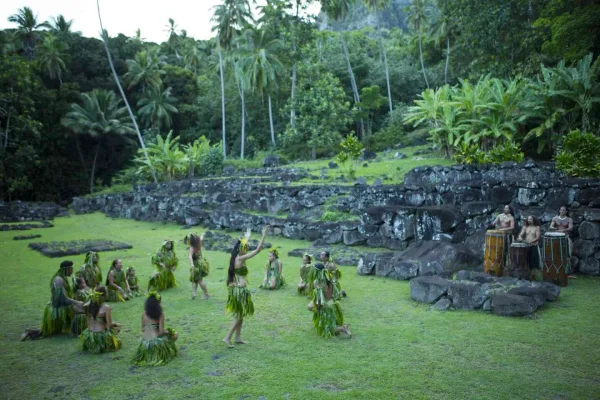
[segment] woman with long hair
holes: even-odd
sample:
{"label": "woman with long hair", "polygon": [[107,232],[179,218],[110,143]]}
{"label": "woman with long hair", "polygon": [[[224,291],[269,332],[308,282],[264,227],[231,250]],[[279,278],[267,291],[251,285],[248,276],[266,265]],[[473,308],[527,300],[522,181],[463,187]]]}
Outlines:
{"label": "woman with long hair", "polygon": [[266,268],[264,278],[260,288],[270,290],[276,290],[284,287],[286,284],[285,280],[282,274],[283,263],[279,258],[279,254],[276,249],[272,249],[269,253],[269,257],[266,264]]}
{"label": "woman with long hair", "polygon": [[116,259],[112,261],[110,269],[107,275],[106,286],[108,289],[108,296],[107,301],[112,302],[122,302],[129,299],[130,290],[129,286],[122,263],[121,259]]}
{"label": "woman with long hair", "polygon": [[204,293],[204,300],[206,300],[210,297],[208,293],[206,284],[203,280],[209,273],[209,264],[202,254],[202,246],[203,236],[199,236],[196,234],[192,233],[184,237],[184,244],[189,245],[190,276],[190,281],[192,284],[192,299],[197,298],[197,289],[199,285]]}
{"label": "woman with long hair", "polygon": [[175,288],[177,284],[175,279],[174,272],[178,265],[178,259],[175,253],[174,244],[173,240],[165,240],[159,251],[152,258],[152,263],[155,267],[156,271],[152,276],[149,282],[148,291],[155,290],[160,292],[170,288]]}
{"label": "woman with long hair", "polygon": [[112,315],[110,306],[105,303],[107,296],[107,289],[103,286],[99,286],[94,293],[91,294],[89,303],[86,308],[86,312],[88,319],[88,328],[84,330],[80,336],[82,350],[95,354],[113,351],[115,351],[121,348],[121,342],[118,336],[120,329],[120,324],[112,321]]}
{"label": "woman with long hair", "polygon": [[141,295],[140,290],[140,288],[137,276],[136,277],[136,272],[134,267],[129,267],[126,271],[126,275],[127,283],[129,286],[130,292],[132,296],[138,297]]}
{"label": "woman with long hair", "polygon": [[[79,310],[75,308],[75,313],[71,325],[71,331],[74,336],[79,336],[87,327],[87,317],[83,308]],[[79,277],[75,279],[75,287],[76,291],[74,295],[75,300],[85,303],[90,300],[90,296],[93,291],[87,287],[84,277]]]}
{"label": "woman with long hair", "polygon": [[237,241],[232,251],[231,255],[227,281],[228,291],[228,297],[226,305],[226,311],[234,314],[234,319],[230,328],[227,334],[223,340],[229,347],[234,347],[231,342],[231,338],[235,331],[235,343],[242,344],[247,343],[241,339],[241,331],[244,317],[253,315],[254,309],[251,293],[247,286],[246,276],[248,275],[248,269],[245,262],[259,253],[263,247],[265,239],[270,227],[268,224],[263,230],[261,239],[256,249],[248,254],[249,246],[248,242],[251,232],[248,228],[245,237]]}
{"label": "woman with long hair", "polygon": [[143,335],[135,356],[133,360],[134,364],[142,366],[155,366],[165,364],[178,355],[178,351],[175,342],[178,337],[177,333],[171,328],[165,328],[165,317],[161,305],[161,295],[154,291],[149,293],[144,306],[144,311],[141,318],[141,325]]}

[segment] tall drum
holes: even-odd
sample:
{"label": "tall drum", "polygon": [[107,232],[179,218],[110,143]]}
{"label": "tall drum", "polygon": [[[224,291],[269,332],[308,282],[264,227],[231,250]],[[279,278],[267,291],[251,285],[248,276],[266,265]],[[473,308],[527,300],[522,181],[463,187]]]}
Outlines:
{"label": "tall drum", "polygon": [[509,275],[516,278],[530,280],[530,256],[531,246],[526,243],[512,243],[510,247],[510,252],[511,266]]}
{"label": "tall drum", "polygon": [[505,231],[497,230],[489,230],[486,232],[485,243],[484,266],[484,272],[500,277],[503,273],[505,254],[505,242],[507,239]]}
{"label": "tall drum", "polygon": [[556,283],[560,286],[565,287],[568,285],[568,273],[570,269],[569,250],[568,238],[564,233],[556,232],[549,232],[544,235],[543,245],[544,253],[544,258],[543,277],[545,281]]}

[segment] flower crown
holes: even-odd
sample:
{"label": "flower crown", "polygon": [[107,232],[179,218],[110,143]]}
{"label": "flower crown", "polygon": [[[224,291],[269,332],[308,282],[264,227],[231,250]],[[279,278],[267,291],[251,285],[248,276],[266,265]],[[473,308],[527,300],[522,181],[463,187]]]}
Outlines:
{"label": "flower crown", "polygon": [[239,248],[241,252],[243,250],[247,251],[249,249],[249,245],[248,241],[245,237],[240,239],[240,244]]}
{"label": "flower crown", "polygon": [[91,303],[100,304],[102,304],[104,300],[104,293],[102,292],[96,291],[92,291],[89,295],[89,299]]}
{"label": "flower crown", "polygon": [[150,291],[147,296],[147,298],[151,297],[155,297],[158,302],[160,303],[162,298],[160,294],[156,291]]}
{"label": "flower crown", "polygon": [[279,253],[277,249],[271,249],[270,252],[271,253],[276,257],[274,258],[279,258]]}

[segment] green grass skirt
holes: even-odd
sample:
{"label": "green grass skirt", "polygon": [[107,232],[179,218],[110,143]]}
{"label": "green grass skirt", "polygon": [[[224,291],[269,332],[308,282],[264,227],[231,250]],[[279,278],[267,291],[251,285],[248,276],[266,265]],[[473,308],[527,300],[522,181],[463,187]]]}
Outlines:
{"label": "green grass skirt", "polygon": [[327,338],[337,335],[336,328],[343,325],[343,313],[338,301],[327,301],[324,305],[313,308],[313,323],[319,335]]}
{"label": "green grass skirt", "polygon": [[71,323],[73,319],[74,313],[72,306],[54,307],[49,303],[46,307],[44,312],[41,331],[43,336],[47,337],[61,333],[68,333],[71,329]]}
{"label": "green grass skirt", "polygon": [[333,291],[332,296],[335,301],[341,300],[343,298],[341,285],[340,284],[338,280],[334,280],[333,283]]}
{"label": "green grass skirt", "polygon": [[238,319],[248,316],[254,315],[254,305],[252,300],[252,296],[250,290],[246,287],[240,287],[232,285],[228,287],[228,298],[226,304],[226,312],[232,313]]}
{"label": "green grass skirt", "polygon": [[80,335],[79,339],[83,350],[93,354],[115,351],[121,348],[121,342],[115,331],[112,329],[107,329],[102,332],[92,332],[86,329]]}
{"label": "green grass skirt", "polygon": [[[267,276],[267,280],[260,285],[259,287],[263,289],[269,290],[277,290],[282,288],[286,286],[287,284],[283,276],[284,275],[275,274],[275,276],[274,275],[269,273]],[[271,287],[270,283],[273,277],[275,277],[275,289],[271,289]]]}
{"label": "green grass skirt", "polygon": [[125,302],[125,300],[121,293],[117,290],[109,287],[107,289],[107,293],[108,299],[105,301],[110,302]]}
{"label": "green grass skirt", "polygon": [[88,322],[86,314],[82,313],[75,313],[71,325],[71,333],[74,335],[79,336],[88,326]]}
{"label": "green grass skirt", "polygon": [[204,259],[203,258],[199,265],[197,265],[194,269],[190,271],[190,282],[195,283],[201,282],[204,277],[208,276],[210,269],[208,261]]}
{"label": "green grass skirt", "polygon": [[177,287],[177,285],[173,271],[169,269],[162,269],[155,274],[149,279],[148,291],[152,290],[161,291],[172,288]]}
{"label": "green grass skirt", "polygon": [[141,340],[132,363],[141,366],[155,366],[167,364],[171,360],[177,356],[178,352],[175,342],[173,329],[167,328],[168,335],[163,336],[149,340]]}

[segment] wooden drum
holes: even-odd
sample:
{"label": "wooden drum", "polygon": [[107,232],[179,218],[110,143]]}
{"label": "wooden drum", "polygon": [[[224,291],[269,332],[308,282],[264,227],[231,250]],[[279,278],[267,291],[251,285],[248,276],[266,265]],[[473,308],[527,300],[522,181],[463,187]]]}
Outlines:
{"label": "wooden drum", "polygon": [[565,287],[568,285],[568,273],[570,268],[569,249],[568,238],[564,233],[558,232],[549,232],[544,235],[543,243],[544,257],[543,277],[545,281],[556,283],[560,286]]}
{"label": "wooden drum", "polygon": [[504,265],[505,253],[505,241],[508,240],[506,232],[499,230],[489,230],[486,232],[485,243],[484,266],[484,272],[498,277],[502,276]]}
{"label": "wooden drum", "polygon": [[526,243],[512,243],[510,247],[510,257],[511,261],[510,276],[515,277],[519,279],[523,279],[530,280],[530,258],[531,246]]}

